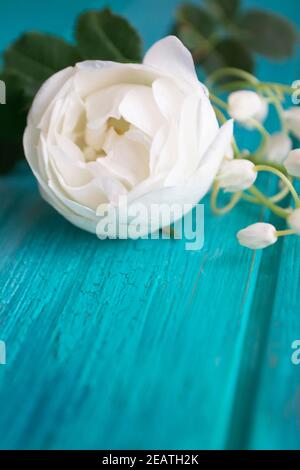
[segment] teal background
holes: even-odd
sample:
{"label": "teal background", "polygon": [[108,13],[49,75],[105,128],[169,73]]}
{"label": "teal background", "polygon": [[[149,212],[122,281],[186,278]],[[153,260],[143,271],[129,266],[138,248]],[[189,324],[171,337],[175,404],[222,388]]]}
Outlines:
{"label": "teal background", "polygon": [[[205,244],[201,252],[185,252],[183,241],[101,241],[73,227],[40,199],[32,173],[21,165],[14,173],[0,179],[0,335],[7,345],[7,366],[0,366],[0,449],[79,449],[83,448],[106,449],[300,449],[300,368],[291,364],[292,342],[300,337],[300,238],[286,238],[263,252],[251,252],[236,245],[235,234],[239,229],[262,218],[274,222],[269,213],[243,204],[222,219],[211,215],[206,199]],[[105,2],[93,0],[53,0],[46,2],[31,0],[1,0],[0,50],[4,48],[23,31],[34,29],[60,34],[70,39],[75,16],[84,9],[101,7]],[[141,32],[146,48],[168,32],[178,0],[108,1],[114,11],[124,13]],[[280,65],[259,59],[259,78],[290,83],[300,78],[300,56]],[[300,26],[299,0],[249,1],[245,5],[264,7],[287,15]]]}

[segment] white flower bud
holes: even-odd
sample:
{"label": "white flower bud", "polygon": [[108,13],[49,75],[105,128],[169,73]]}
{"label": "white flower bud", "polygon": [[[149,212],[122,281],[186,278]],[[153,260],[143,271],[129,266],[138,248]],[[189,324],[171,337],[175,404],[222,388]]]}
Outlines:
{"label": "white flower bud", "polygon": [[268,141],[266,151],[266,160],[275,163],[281,164],[287,157],[292,148],[292,141],[286,133],[282,132],[278,132],[271,135]]}
{"label": "white flower bud", "polygon": [[288,218],[288,223],[291,228],[292,229],[298,234],[300,235],[300,209],[295,209],[290,215]]}
{"label": "white flower bud", "polygon": [[288,109],[284,112],[284,117],[287,125],[290,132],[294,134],[294,136],[300,139],[300,107],[295,106]]}
{"label": "white flower bud", "polygon": [[238,240],[241,245],[251,249],[261,249],[269,246],[275,243],[278,238],[276,233],[276,229],[273,225],[266,223],[258,223],[251,225],[238,232],[237,236]]}
{"label": "white flower bud", "polygon": [[285,160],[284,165],[286,169],[291,176],[300,177],[300,149],[296,149],[291,151],[288,155],[287,159]]}
{"label": "white flower bud", "polygon": [[217,180],[220,187],[224,189],[227,192],[236,192],[241,191],[247,189],[253,185],[257,177],[257,173],[255,169],[255,165],[249,160],[236,159],[229,161],[225,161],[221,167],[219,172],[217,176]]}
{"label": "white flower bud", "polygon": [[253,91],[245,90],[240,90],[242,91],[237,91],[230,94],[228,100],[229,109],[228,111],[231,117],[240,123],[244,123],[250,127],[249,121],[252,119],[255,119],[261,122],[264,120],[268,112],[268,107],[267,103],[260,95]]}

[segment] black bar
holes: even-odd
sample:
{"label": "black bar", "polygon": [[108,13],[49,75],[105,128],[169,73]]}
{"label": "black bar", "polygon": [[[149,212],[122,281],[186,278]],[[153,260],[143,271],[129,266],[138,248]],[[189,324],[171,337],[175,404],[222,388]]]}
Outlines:
{"label": "black bar", "polygon": [[10,451],[0,451],[0,462],[1,470],[12,468],[17,464],[23,466],[47,468],[55,468],[56,465],[61,463],[88,466],[92,468],[97,468],[101,466],[107,467],[109,465],[120,465],[126,468],[136,468],[143,465],[200,465],[205,462],[224,462],[228,461],[245,462],[300,462],[300,451],[197,451],[183,450],[178,451],[158,450],[145,451],[138,450],[134,451],[104,450],[81,451],[77,450],[71,451],[47,450],[43,451],[21,450]]}

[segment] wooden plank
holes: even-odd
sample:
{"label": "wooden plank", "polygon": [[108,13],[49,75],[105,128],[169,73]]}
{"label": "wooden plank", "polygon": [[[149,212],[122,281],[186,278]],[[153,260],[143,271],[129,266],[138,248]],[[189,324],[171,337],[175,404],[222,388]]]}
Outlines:
{"label": "wooden plank", "polygon": [[[167,447],[212,447],[225,439],[224,435],[216,437],[215,432],[226,418],[227,408],[223,395],[236,360],[237,339],[241,333],[240,324],[249,290],[249,277],[258,270],[258,259],[251,265],[251,252],[237,249],[234,233],[239,227],[248,223],[250,214],[242,210],[223,219],[206,218],[206,244],[202,252],[186,252],[182,241],[110,241],[102,243],[93,237],[72,227],[41,201],[30,185],[19,186],[26,209],[26,225],[20,227],[15,217],[17,239],[7,240],[7,225],[1,225],[0,236],[10,248],[10,256],[2,261],[0,283],[2,339],[7,341],[8,365],[1,369],[0,402],[7,403],[0,416],[2,448],[18,446],[43,448],[48,447]],[[22,406],[16,417],[15,410]],[[42,208],[36,213],[35,206]]]}

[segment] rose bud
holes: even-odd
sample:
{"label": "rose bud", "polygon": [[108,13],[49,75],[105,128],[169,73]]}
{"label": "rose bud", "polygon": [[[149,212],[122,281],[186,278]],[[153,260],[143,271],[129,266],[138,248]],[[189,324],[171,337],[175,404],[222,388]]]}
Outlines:
{"label": "rose bud", "polygon": [[261,249],[269,246],[277,242],[278,236],[277,238],[276,229],[273,225],[266,223],[258,223],[251,225],[238,232],[237,236],[238,240],[241,245],[251,249]]}
{"label": "rose bud", "polygon": [[257,173],[255,169],[255,165],[248,160],[237,159],[233,160],[224,162],[217,176],[217,180],[220,187],[222,188],[227,192],[236,192],[241,191],[247,189],[253,185],[257,177]]}
{"label": "rose bud", "polygon": [[106,205],[118,207],[119,201],[127,198],[129,211],[131,206],[137,203],[146,205],[179,203],[195,205],[209,190],[232,139],[233,125],[230,120],[220,129],[206,89],[198,80],[191,54],[176,37],[170,36],[156,43],[147,53],[142,64],[118,63],[102,61],[87,61],[65,69],[52,76],[42,87],[35,98],[29,116],[24,138],[25,155],[38,182],[42,196],[61,214],[72,223],[95,234],[99,221],[98,208]]}

